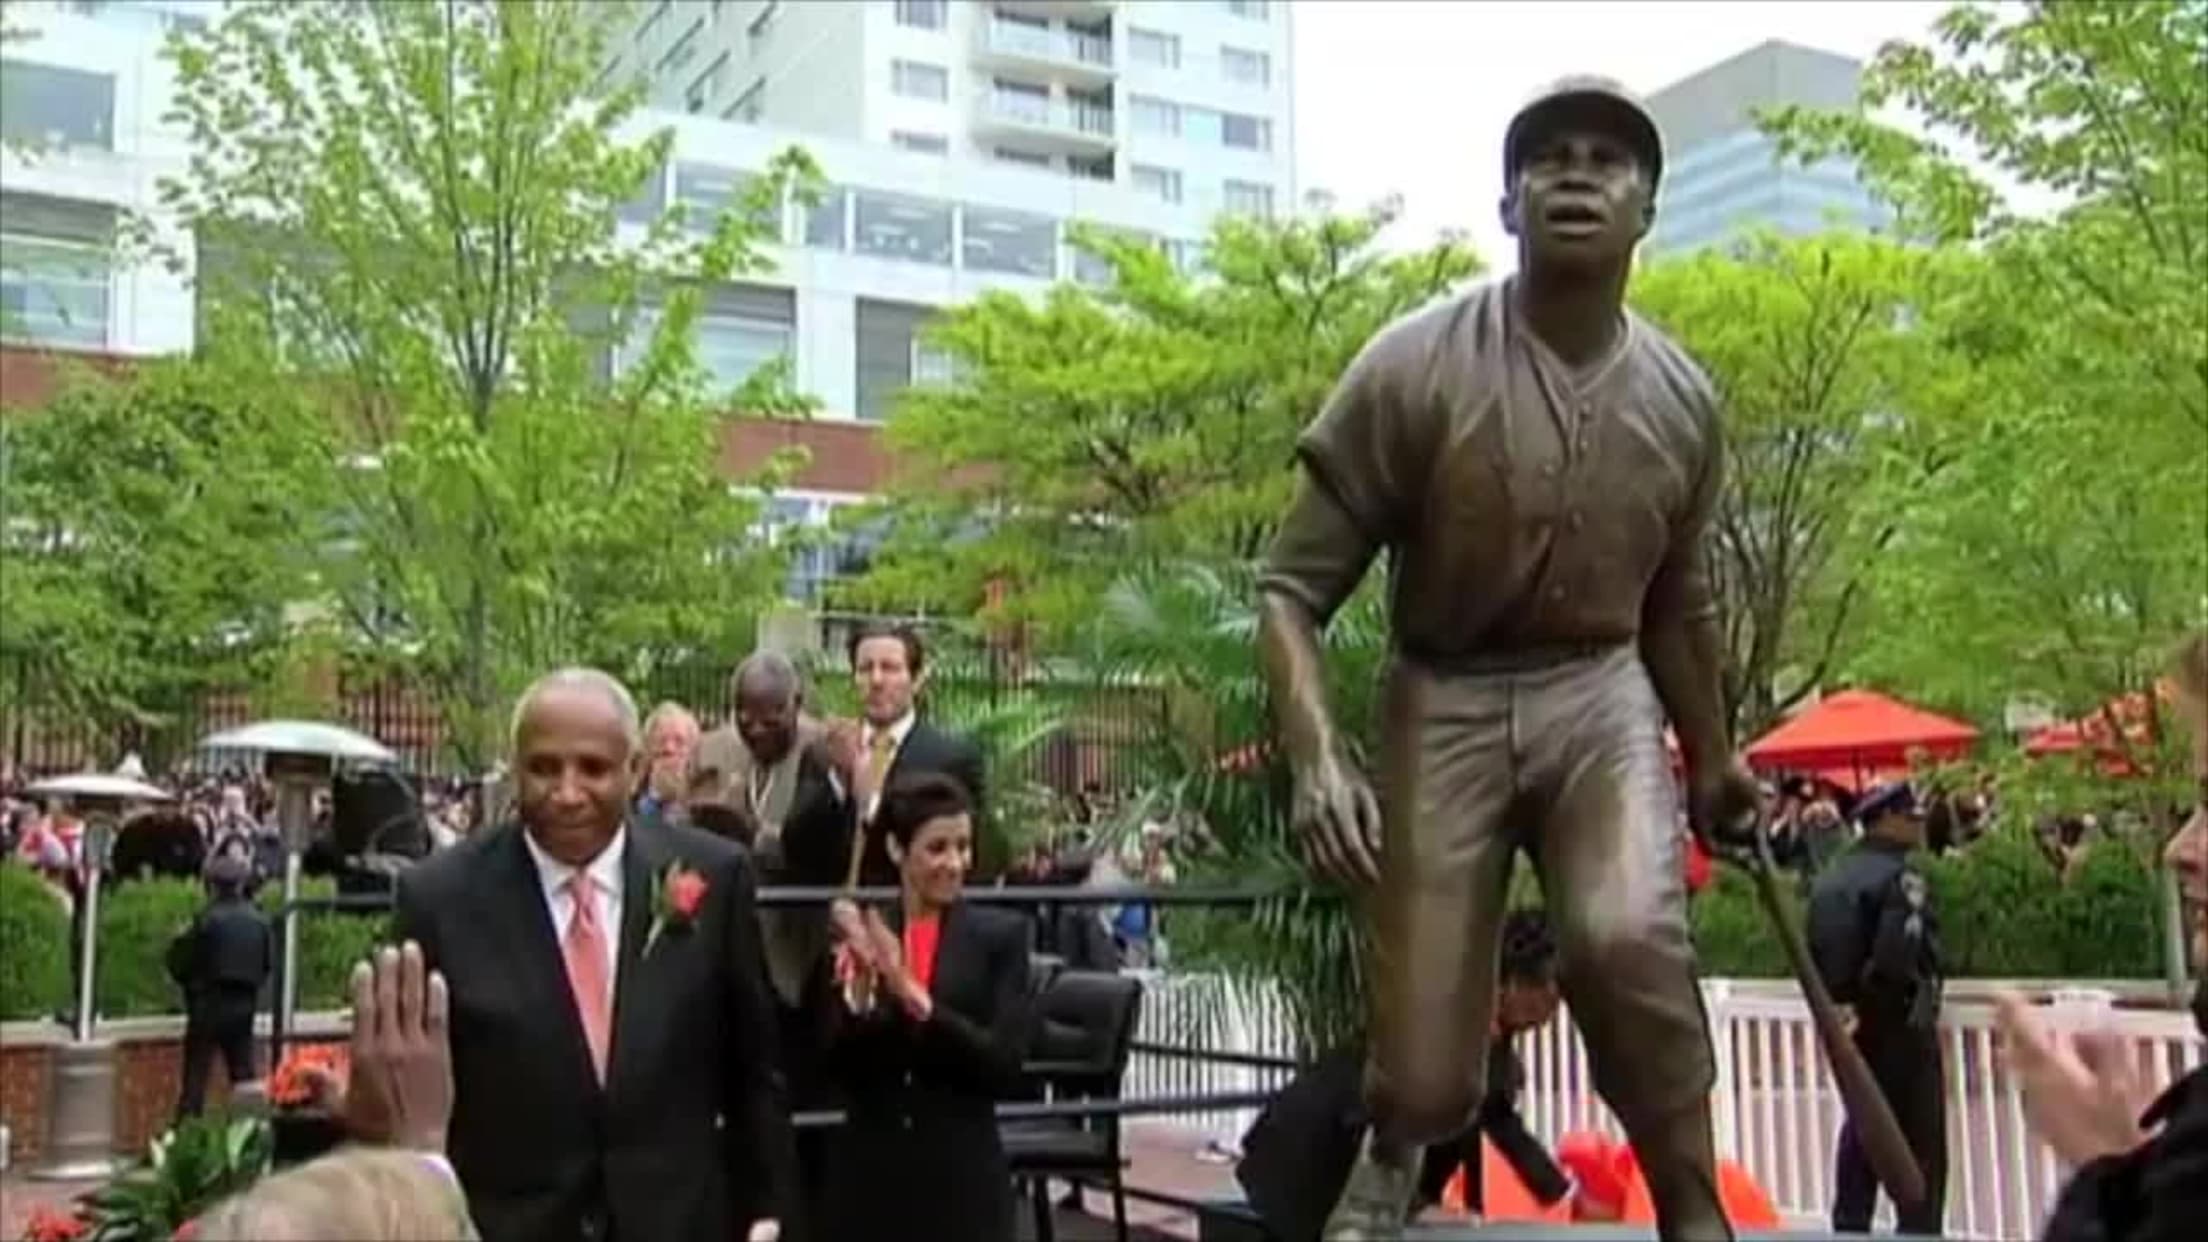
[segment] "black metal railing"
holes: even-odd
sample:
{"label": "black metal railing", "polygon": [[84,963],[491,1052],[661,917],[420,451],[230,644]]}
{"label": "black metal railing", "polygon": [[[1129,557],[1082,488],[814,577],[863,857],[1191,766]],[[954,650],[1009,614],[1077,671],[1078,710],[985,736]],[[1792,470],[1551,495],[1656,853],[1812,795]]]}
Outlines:
{"label": "black metal railing", "polygon": [[[1325,895],[1297,890],[1225,888],[1120,886],[1092,888],[1008,886],[969,888],[962,899],[979,904],[1049,906],[1143,903],[1158,906],[1248,907],[1271,901],[1325,899]],[[1099,1117],[1168,1116],[1267,1106],[1277,1097],[1280,1087],[1261,1090],[1196,1092],[1180,1095],[1045,1101],[1005,1100],[995,1105],[998,1122]],[[1304,1064],[1294,1058],[1135,1040],[1129,1050],[1135,1054],[1291,1072]],[[862,901],[884,901],[899,898],[899,889],[884,887],[854,889],[770,886],[757,890],[756,903],[763,907],[817,906],[845,896]],[[282,909],[284,913],[375,912],[391,909],[395,896],[389,893],[300,898]],[[1120,1190],[1130,1198],[1196,1214],[1218,1211],[1221,1203],[1122,1182]],[[792,1126],[803,1129],[834,1127],[846,1121],[843,1110],[805,1110],[792,1114]],[[278,1056],[287,1036],[287,1017],[279,1009],[271,1025],[272,1056]],[[1099,1177],[1069,1176],[1060,1180],[1107,1189],[1111,1184]]]}

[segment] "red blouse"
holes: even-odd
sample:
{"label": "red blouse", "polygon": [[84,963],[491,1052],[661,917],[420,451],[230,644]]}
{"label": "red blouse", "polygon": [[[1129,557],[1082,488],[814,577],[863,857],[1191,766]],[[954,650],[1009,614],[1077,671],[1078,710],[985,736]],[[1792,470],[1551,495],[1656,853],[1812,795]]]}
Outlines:
{"label": "red blouse", "polygon": [[941,929],[941,915],[930,915],[909,921],[903,929],[903,952],[908,969],[923,989],[932,995],[932,983]]}

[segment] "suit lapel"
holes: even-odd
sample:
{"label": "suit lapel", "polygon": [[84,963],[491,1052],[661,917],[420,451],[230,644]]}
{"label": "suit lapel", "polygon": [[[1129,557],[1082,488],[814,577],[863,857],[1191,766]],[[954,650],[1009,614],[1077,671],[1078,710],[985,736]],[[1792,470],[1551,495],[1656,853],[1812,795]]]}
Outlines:
{"label": "suit lapel", "polygon": [[[623,860],[622,915],[613,1014],[613,1033],[607,1072],[608,1092],[620,1081],[628,1050],[636,1048],[651,1017],[650,1000],[653,991],[646,984],[652,967],[642,951],[652,921],[658,875],[670,855],[661,832],[654,826],[631,820]],[[655,957],[666,945],[656,946]]]}
{"label": "suit lapel", "polygon": [[525,1012],[550,1013],[556,1047],[552,1053],[572,1074],[595,1089],[588,1045],[568,980],[561,947],[545,897],[543,880],[523,840],[524,828],[516,822],[508,827],[509,839],[498,855],[505,882],[495,885],[506,944],[517,968],[511,973],[522,985],[521,1006]]}

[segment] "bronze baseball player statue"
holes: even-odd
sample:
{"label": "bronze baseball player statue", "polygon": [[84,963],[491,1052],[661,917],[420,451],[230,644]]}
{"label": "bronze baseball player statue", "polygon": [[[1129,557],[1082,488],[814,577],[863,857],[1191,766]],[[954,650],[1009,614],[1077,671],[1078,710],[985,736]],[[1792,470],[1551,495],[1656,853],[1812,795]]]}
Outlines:
{"label": "bronze baseball player statue", "polygon": [[[1663,153],[1654,121],[1619,85],[1580,77],[1555,85],[1515,117],[1505,137],[1503,223],[1519,244],[1519,273],[1397,320],[1366,345],[1298,445],[1305,478],[1268,554],[1261,590],[1261,657],[1294,776],[1294,822],[1316,866],[1338,879],[1375,886],[1371,1021],[1364,1089],[1374,1126],[1326,1230],[1329,1240],[1399,1237],[1407,1217],[1422,1146],[1461,1131],[1481,1095],[1508,872],[1521,848],[1535,862],[1560,944],[1563,990],[1589,1050],[1595,1084],[1624,1125],[1645,1171],[1664,1239],[1726,1239],[1707,1103],[1715,1069],[1687,931],[1671,772],[1661,729],[1667,715],[1681,743],[1697,832],[1753,820],[1757,786],[1733,753],[1720,690],[1720,635],[1701,543],[1720,485],[1722,451],[1713,389],[1691,358],[1622,304],[1635,246],[1650,227]],[[1358,771],[1325,701],[1320,633],[1383,549],[1390,555],[1392,658],[1382,697],[1376,792]]]}

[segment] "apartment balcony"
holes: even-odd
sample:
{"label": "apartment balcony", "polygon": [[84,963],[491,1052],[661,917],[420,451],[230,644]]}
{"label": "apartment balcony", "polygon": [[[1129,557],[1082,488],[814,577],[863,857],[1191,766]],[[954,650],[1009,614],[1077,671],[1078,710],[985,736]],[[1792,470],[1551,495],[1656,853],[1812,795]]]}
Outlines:
{"label": "apartment balcony", "polygon": [[994,7],[1005,12],[1022,16],[1088,22],[1110,17],[1118,8],[1117,0],[995,0]]}
{"label": "apartment balcony", "polygon": [[1024,150],[1089,157],[1109,153],[1116,148],[1115,111],[1108,105],[1083,99],[1048,97],[998,88],[980,91],[974,99],[974,127],[977,134],[990,139],[1013,138]]}
{"label": "apartment balcony", "polygon": [[1062,82],[1079,87],[1106,87],[1116,74],[1113,41],[1107,36],[1065,28],[1043,28],[993,18],[977,23],[973,59],[977,65]]}

